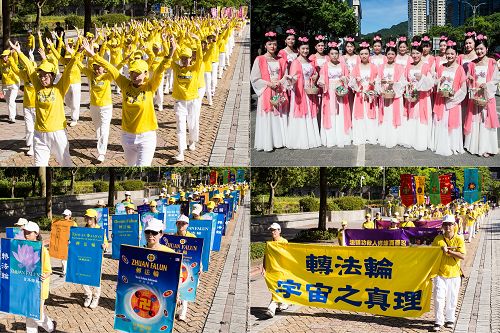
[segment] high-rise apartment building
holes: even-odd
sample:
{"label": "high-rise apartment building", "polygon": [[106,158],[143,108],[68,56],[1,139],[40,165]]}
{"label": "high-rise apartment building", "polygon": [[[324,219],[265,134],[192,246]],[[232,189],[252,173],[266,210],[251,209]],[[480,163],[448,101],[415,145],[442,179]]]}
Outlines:
{"label": "high-rise apartment building", "polygon": [[446,23],[446,0],[429,0],[429,23],[428,27],[439,26],[444,26]]}
{"label": "high-rise apartment building", "polygon": [[424,33],[427,31],[427,0],[408,0],[408,34],[410,38],[416,35]]}
{"label": "high-rise apartment building", "polygon": [[[446,16],[446,22],[453,26],[457,26],[464,25],[467,18],[474,16],[473,15],[473,11],[470,5],[469,5],[462,0],[445,0]],[[468,3],[472,5],[476,5],[484,3],[478,7],[477,6],[476,16],[483,16],[490,15],[496,12],[500,11],[500,0],[467,0]]]}

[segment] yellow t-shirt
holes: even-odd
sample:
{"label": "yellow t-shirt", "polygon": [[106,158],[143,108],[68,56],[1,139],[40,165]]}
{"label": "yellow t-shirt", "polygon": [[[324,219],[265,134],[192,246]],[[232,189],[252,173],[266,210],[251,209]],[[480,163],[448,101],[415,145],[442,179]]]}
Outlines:
{"label": "yellow t-shirt", "polygon": [[105,106],[112,105],[111,82],[113,78],[111,74],[107,73],[97,76],[94,71],[88,68],[84,67],[79,62],[79,67],[81,67],[82,72],[87,76],[90,84],[90,103],[91,105],[100,107]]}
{"label": "yellow t-shirt", "polygon": [[16,73],[16,68],[13,67],[10,60],[6,62],[3,61],[3,59],[0,59],[0,64],[1,80],[4,86],[5,85],[9,85],[18,84],[19,82],[19,78],[17,74]]}
{"label": "yellow t-shirt", "polygon": [[177,253],[174,250],[169,247],[165,245],[162,244],[161,243],[160,248],[154,250],[164,251],[162,252]]}
{"label": "yellow t-shirt", "polygon": [[23,105],[23,107],[28,108],[35,108],[35,104],[36,92],[34,87],[28,74],[26,70],[25,71],[24,69],[19,71],[19,76],[21,80],[23,80],[24,84]]}
{"label": "yellow t-shirt", "polygon": [[[182,237],[187,237],[196,238],[196,235],[188,231],[186,231],[186,235],[185,235]],[[182,236],[183,235],[180,235],[177,231],[176,235],[178,236]]]}
{"label": "yellow t-shirt", "polygon": [[[50,255],[47,248],[42,245],[42,274],[48,273],[52,273],[52,271],[50,259]],[[42,300],[46,300],[49,296],[50,276],[49,276],[42,282],[41,287],[41,298]]]}
{"label": "yellow t-shirt", "polygon": [[203,56],[204,72],[211,72],[212,70],[212,56],[211,51],[209,47],[207,47],[207,48],[204,52]]}
{"label": "yellow t-shirt", "polygon": [[[440,266],[439,270],[438,275],[445,278],[460,277],[460,259],[452,257],[448,255],[443,255]],[[452,247],[456,247],[455,251],[465,254],[466,252],[463,238],[455,234],[453,238],[445,240],[444,235],[437,235],[433,242],[431,246],[438,246],[440,247],[445,246]]]}
{"label": "yellow t-shirt", "polygon": [[[186,67],[182,67],[176,63],[172,63],[173,75],[174,79],[172,97],[177,100],[188,101],[193,100],[198,98],[198,82],[199,74],[201,70],[201,66],[203,63],[203,57],[197,56],[195,63],[191,65]],[[197,55],[202,55],[201,42],[197,41]]]}
{"label": "yellow t-shirt", "polygon": [[27,40],[27,48],[31,50],[34,49],[35,45],[35,39],[34,35],[28,35]]}
{"label": "yellow t-shirt", "polygon": [[[203,63],[202,61],[200,70],[198,72],[198,89],[203,88],[207,85],[205,85],[204,73],[206,72],[204,68],[204,61]],[[204,96],[199,96],[202,97]]]}
{"label": "yellow t-shirt", "polygon": [[288,240],[280,236],[281,237],[277,240],[276,241],[276,242],[286,244],[288,243]]}
{"label": "yellow t-shirt", "polygon": [[366,221],[362,224],[362,228],[365,229],[375,229],[375,225],[373,221]]}
{"label": "yellow t-shirt", "polygon": [[407,227],[415,227],[414,223],[412,221],[408,221],[404,222],[405,221],[401,222],[400,223],[400,228]]}
{"label": "yellow t-shirt", "polygon": [[476,219],[475,218],[474,214],[472,213],[465,215],[466,225],[469,227],[473,225]]}

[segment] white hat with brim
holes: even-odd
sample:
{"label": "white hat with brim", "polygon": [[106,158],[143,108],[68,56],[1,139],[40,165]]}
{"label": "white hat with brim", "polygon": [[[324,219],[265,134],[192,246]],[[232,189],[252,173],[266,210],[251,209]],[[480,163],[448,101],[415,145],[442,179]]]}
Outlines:
{"label": "white hat with brim", "polygon": [[202,212],[202,206],[200,204],[196,204],[194,205],[193,206],[192,213],[198,215]]}
{"label": "white hat with brim", "polygon": [[162,231],[163,231],[163,223],[161,220],[153,218],[154,219],[152,219],[146,223],[146,225],[144,231],[150,230],[159,232]]}
{"label": "white hat with brim", "polygon": [[452,215],[445,215],[443,219],[443,222],[441,223],[452,223],[452,224],[456,223],[455,217]]}
{"label": "white hat with brim", "polygon": [[183,215],[181,215],[177,218],[176,222],[181,222],[189,224],[189,218],[185,215],[181,214]]}
{"label": "white hat with brim", "polygon": [[268,230],[281,230],[281,226],[277,223],[272,223],[271,226],[268,227]]}
{"label": "white hat with brim", "polygon": [[28,222],[28,220],[24,218],[19,218],[17,222],[14,224],[18,226],[23,226],[27,224]]}
{"label": "white hat with brim", "polygon": [[23,230],[39,233],[40,231],[38,224],[34,222],[30,221],[23,226]]}
{"label": "white hat with brim", "polygon": [[72,214],[72,213],[69,209],[65,209],[62,214],[64,216],[71,216]]}
{"label": "white hat with brim", "polygon": [[130,191],[126,191],[125,194],[125,196],[131,196],[131,192]]}

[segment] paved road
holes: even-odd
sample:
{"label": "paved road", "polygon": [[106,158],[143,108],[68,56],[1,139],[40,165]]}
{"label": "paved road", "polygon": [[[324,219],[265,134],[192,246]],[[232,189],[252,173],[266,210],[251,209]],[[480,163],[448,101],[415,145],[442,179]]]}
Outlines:
{"label": "paved road", "polygon": [[[210,107],[204,98],[200,120],[200,141],[195,152],[185,151],[185,161],[181,163],[176,162],[173,158],[177,153],[176,120],[173,110],[173,100],[171,95],[165,95],[164,109],[156,112],[159,128],[157,132],[157,147],[153,162],[154,166],[173,164],[177,166],[204,165],[227,165],[248,166],[250,162],[249,157],[249,98],[241,91],[249,91],[249,82],[240,78],[248,73],[249,39],[249,29],[247,25],[241,37],[236,38],[236,45],[231,58],[229,69],[224,72],[224,77],[219,82],[213,105]],[[109,166],[125,166],[126,162],[121,144],[121,96],[114,93],[112,97],[114,108],[107,154],[105,162],[101,164],[97,161],[96,136],[89,109],[89,85],[85,76],[82,80],[82,95],[80,115],[80,120],[75,128],[68,127],[68,137],[70,144],[70,152],[73,162],[77,166],[88,166],[92,165]],[[26,156],[24,121],[22,115],[22,96],[20,92],[17,99],[18,113],[16,124],[8,124],[6,104],[3,99],[0,103],[0,166],[31,166],[34,162],[32,157]],[[224,128],[229,122],[232,136],[223,141]],[[232,152],[223,160],[217,158],[220,154],[216,147]],[[50,166],[58,166],[53,157],[50,162]],[[67,118],[69,124],[69,108],[65,107]],[[213,154],[215,159],[210,160]]]}
{"label": "paved road", "polygon": [[[239,208],[237,215],[229,225],[228,232],[223,238],[220,252],[212,252],[209,271],[201,275],[196,302],[190,303],[187,314],[188,322],[184,323],[179,321],[175,321],[174,332],[183,333],[210,333],[217,332],[228,333],[245,332],[247,328],[249,303],[248,302],[249,274],[248,258],[249,238],[249,199],[245,205]],[[51,259],[54,272],[51,277],[50,296],[46,303],[47,314],[57,322],[57,332],[114,332],[113,328],[118,262],[106,255],[103,262],[102,287],[102,292],[99,306],[95,309],[84,308],[82,304],[84,296],[83,289],[80,285],[66,283],[57,275],[60,271],[60,260]],[[25,317],[8,314],[2,314],[0,318],[0,332],[25,332]]]}
{"label": "paved road", "polygon": [[[251,299],[250,322],[251,330],[256,333],[285,332],[350,332],[355,333],[362,332],[366,333],[385,332],[427,332],[434,322],[433,306],[431,301],[431,311],[418,318],[396,318],[336,310],[331,310],[312,307],[293,306],[271,319],[265,319],[264,314],[270,301],[270,294],[260,273],[260,262],[255,262],[252,266],[250,280],[250,295]],[[473,240],[472,244],[466,244],[467,254],[463,267],[466,277],[461,285],[459,304],[457,308],[457,323],[455,329],[443,329],[443,332],[470,333],[479,333],[500,332],[500,264],[497,258],[500,254],[500,243],[498,237],[500,233],[500,209],[490,213],[491,220],[480,230],[480,236]]]}
{"label": "paved road", "polygon": [[[336,166],[340,167],[361,166],[392,166],[396,167],[411,166],[496,166],[500,165],[500,154],[493,157],[485,158],[467,153],[445,157],[435,154],[429,150],[422,152],[399,146],[392,148],[387,148],[377,145],[373,145],[347,146],[343,148],[333,147],[334,148],[320,147],[308,150],[292,150],[285,148],[277,149],[272,152],[255,151],[254,146],[256,107],[256,95],[252,95],[252,102],[251,116],[252,128],[252,147],[251,152],[252,166]],[[497,96],[497,113],[500,113],[500,97]],[[500,143],[500,130],[498,133]]]}

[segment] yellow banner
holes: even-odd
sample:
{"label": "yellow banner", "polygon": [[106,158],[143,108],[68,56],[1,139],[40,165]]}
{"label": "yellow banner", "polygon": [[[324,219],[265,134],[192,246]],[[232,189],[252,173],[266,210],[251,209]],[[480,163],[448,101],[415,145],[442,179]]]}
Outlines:
{"label": "yellow banner", "polygon": [[74,225],[74,221],[63,220],[53,221],[51,228],[49,248],[49,253],[51,257],[61,259],[67,260],[68,250],[68,244],[70,232],[70,228]]}
{"label": "yellow banner", "polygon": [[425,190],[425,176],[414,176],[416,189],[416,195],[417,203],[418,205],[425,204],[425,194],[424,196]]}
{"label": "yellow banner", "polygon": [[268,242],[265,255],[266,272],[265,279],[274,301],[317,307],[327,308],[397,317],[418,317],[430,310],[430,302],[432,295],[432,279],[438,271],[443,253],[440,247],[344,247],[323,245]]}

